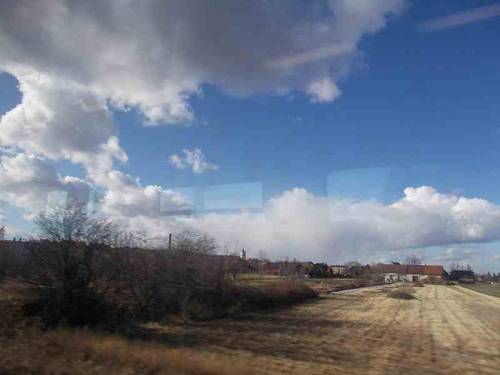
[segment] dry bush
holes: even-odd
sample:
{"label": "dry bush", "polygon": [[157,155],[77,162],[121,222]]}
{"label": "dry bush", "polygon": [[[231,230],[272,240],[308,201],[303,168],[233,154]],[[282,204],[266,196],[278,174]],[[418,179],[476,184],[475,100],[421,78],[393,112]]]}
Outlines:
{"label": "dry bush", "polygon": [[444,284],[444,281],[440,278],[431,276],[424,280],[424,282],[433,285],[440,285]]}
{"label": "dry bush", "polygon": [[195,320],[204,320],[224,317],[233,314],[249,311],[279,307],[301,302],[318,297],[318,292],[302,281],[298,281],[293,279],[286,279],[273,283],[259,286],[241,285],[230,284],[222,288],[212,291],[201,291],[197,294],[193,294],[192,298],[186,306],[185,313],[188,318]]}
{"label": "dry bush", "polygon": [[24,280],[35,290],[39,298],[28,305],[26,310],[28,314],[40,317],[46,327],[68,326],[79,327],[99,327],[109,330],[119,329],[140,321],[159,321],[172,314],[180,314],[195,319],[205,319],[223,316],[242,308],[272,307],[299,301],[316,296],[315,292],[303,284],[290,282],[254,290],[237,290],[230,277],[231,269],[226,263],[226,258],[215,256],[215,240],[203,235],[187,232],[176,235],[167,249],[146,249],[126,245],[142,242],[135,237],[123,233],[116,224],[88,215],[85,207],[69,205],[52,211],[48,214],[41,214],[35,222],[39,228],[41,240],[29,243],[23,271]]}
{"label": "dry bush", "polygon": [[73,326],[93,326],[109,322],[118,322],[121,310],[118,306],[110,304],[104,296],[99,277],[100,273],[106,271],[100,269],[99,263],[103,256],[110,248],[105,245],[65,240],[61,241],[46,241],[34,242],[29,245],[26,266],[23,271],[23,279],[33,290],[37,294],[38,298],[25,306],[26,314],[40,317],[45,326],[52,327],[62,324]]}
{"label": "dry bush", "polygon": [[406,286],[406,285],[394,289],[390,291],[389,290],[388,297],[396,299],[400,299],[409,300],[417,298],[414,295],[415,291],[414,290],[411,286]]}
{"label": "dry bush", "polygon": [[311,288],[310,286],[303,282],[292,279],[287,279],[282,281],[258,287],[239,286],[233,290],[234,298],[240,306],[241,310],[264,309],[277,307],[300,302],[310,299],[318,297],[318,292]]}
{"label": "dry bush", "polygon": [[117,337],[97,335],[84,331],[78,331],[56,330],[43,333],[36,330],[31,330],[14,339],[0,339],[0,373],[5,374],[153,374],[204,375],[249,374],[254,373],[249,368],[240,363],[221,358],[211,354],[202,354],[186,349],[168,349],[162,346],[128,341]]}
{"label": "dry bush", "polygon": [[23,308],[25,304],[35,298],[29,289],[23,284],[14,280],[7,280],[0,283],[0,337],[14,337],[19,331],[23,331],[27,327],[38,324],[36,320],[25,320]]}
{"label": "dry bush", "polygon": [[206,248],[200,249],[200,244],[194,241],[189,244],[185,237],[180,247],[174,246],[171,251],[133,248],[115,248],[108,246],[69,241],[44,241],[33,244],[28,257],[32,265],[26,269],[25,279],[39,295],[38,300],[28,306],[27,311],[32,315],[40,316],[47,327],[52,327],[62,324],[73,326],[100,326],[107,329],[114,329],[131,322],[159,320],[170,314],[182,313],[197,301],[216,309],[221,302],[230,284],[225,274],[219,258],[206,252]]}
{"label": "dry bush", "polygon": [[159,320],[171,313],[182,312],[190,300],[204,289],[208,298],[225,287],[225,276],[218,258],[214,256],[215,242],[206,236],[186,232],[177,235],[171,248],[162,250],[133,247],[127,244],[140,243],[140,239],[123,232],[116,224],[88,215],[85,207],[77,204],[71,204],[40,215],[35,221],[39,229],[41,240],[30,242],[27,246],[26,261],[23,268],[23,278],[37,293],[39,298],[27,307],[27,313],[40,317],[47,328],[62,325],[83,327],[98,326],[108,329],[114,329],[130,322],[154,320]]}
{"label": "dry bush", "polygon": [[23,256],[14,245],[17,243],[13,242],[11,243],[5,242],[0,242],[0,282],[4,279],[19,276],[23,268],[24,259]]}

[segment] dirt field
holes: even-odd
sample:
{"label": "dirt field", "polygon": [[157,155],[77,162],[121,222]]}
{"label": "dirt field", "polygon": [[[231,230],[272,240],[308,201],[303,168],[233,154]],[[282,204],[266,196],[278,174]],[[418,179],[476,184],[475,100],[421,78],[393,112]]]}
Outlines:
{"label": "dirt field", "polygon": [[366,374],[448,374],[457,372],[463,374],[498,374],[500,366],[500,299],[476,293],[460,287],[428,285],[417,289],[415,300],[400,300],[388,298],[384,292],[371,289],[348,294],[338,294],[322,298],[318,301],[271,313],[248,314],[241,318],[207,323],[189,324],[182,323],[165,326],[149,326],[145,339],[159,341],[169,346],[186,347],[223,358],[232,357],[252,366],[256,373],[269,374]]}

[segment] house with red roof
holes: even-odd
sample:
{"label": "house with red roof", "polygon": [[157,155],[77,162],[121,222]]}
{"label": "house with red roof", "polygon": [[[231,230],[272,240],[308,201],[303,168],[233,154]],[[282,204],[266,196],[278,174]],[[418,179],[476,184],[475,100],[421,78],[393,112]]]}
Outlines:
{"label": "house with red roof", "polygon": [[408,265],[396,263],[391,264],[378,264],[373,267],[374,272],[384,275],[384,279],[386,283],[391,283],[401,281],[418,282],[430,279],[443,279],[444,269],[442,265]]}

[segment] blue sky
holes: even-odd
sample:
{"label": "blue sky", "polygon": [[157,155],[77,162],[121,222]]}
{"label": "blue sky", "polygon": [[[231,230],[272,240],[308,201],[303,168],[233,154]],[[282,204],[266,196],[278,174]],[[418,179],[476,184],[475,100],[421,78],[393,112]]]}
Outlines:
{"label": "blue sky", "polygon": [[[188,102],[194,118],[188,121],[157,121],[156,126],[146,126],[145,112],[140,106],[128,105],[128,110],[122,111],[107,98],[121,148],[128,154],[128,162],[115,161],[114,168],[130,176],[139,177],[142,185],[157,185],[180,192],[195,203],[201,188],[205,193],[204,207],[208,209],[262,208],[269,200],[295,188],[302,188],[314,196],[379,202],[387,205],[402,198],[406,187],[431,186],[441,193],[482,199],[500,205],[500,171],[498,164],[500,153],[500,47],[500,16],[428,33],[418,30],[423,22],[457,12],[498,3],[494,1],[461,0],[457,1],[407,1],[399,14],[388,16],[388,24],[374,33],[365,33],[356,45],[361,56],[350,63],[349,74],[333,75],[343,95],[325,103],[315,103],[304,90],[295,89],[284,95],[260,90],[242,96],[216,81],[199,82],[198,93],[189,95]],[[168,162],[171,155],[200,148],[208,162],[218,166],[217,170],[194,174],[190,168],[178,169]],[[0,111],[3,115],[21,102],[22,96],[17,87],[18,81],[6,70],[0,77]],[[496,242],[487,240],[485,244],[452,243],[428,250],[426,258],[432,259],[451,246],[485,248],[488,255],[474,262],[484,269],[495,252]],[[85,179],[88,171],[83,164],[61,158],[52,158],[52,163],[59,174]],[[30,223],[22,218],[23,210],[4,200],[3,209],[7,224],[23,230],[30,228]],[[493,266],[500,272],[499,261]]]}
{"label": "blue sky", "polygon": [[[116,114],[123,146],[128,152],[130,161],[123,169],[149,183],[170,186],[189,186],[199,184],[221,184],[245,182],[263,182],[265,196],[272,196],[299,185],[319,194],[326,194],[328,176],[338,170],[377,168],[396,169],[386,177],[393,179],[388,185],[389,200],[401,193],[401,186],[429,184],[445,191],[459,189],[467,195],[483,196],[498,202],[500,175],[496,165],[500,151],[499,71],[500,51],[495,42],[500,38],[500,27],[498,18],[432,34],[417,32],[417,26],[424,20],[472,6],[478,2],[464,1],[462,6],[456,2],[450,10],[450,2],[417,2],[402,16],[392,22],[386,31],[364,39],[360,47],[365,54],[363,66],[341,84],[344,95],[331,104],[321,105],[310,103],[306,96],[299,94],[283,97],[256,96],[240,99],[223,94],[214,87],[205,86],[202,98],[194,98],[191,102],[198,119],[190,126],[141,128],[142,119],[132,112]],[[197,176],[187,171],[177,171],[169,167],[167,156],[182,149],[200,147],[208,158],[221,167],[218,172]]]}

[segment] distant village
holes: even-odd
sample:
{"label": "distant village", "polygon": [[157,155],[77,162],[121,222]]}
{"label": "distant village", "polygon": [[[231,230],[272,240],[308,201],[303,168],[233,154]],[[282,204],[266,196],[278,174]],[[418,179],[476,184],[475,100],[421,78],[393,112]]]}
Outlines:
{"label": "distant village", "polygon": [[307,278],[357,278],[369,275],[382,277],[384,283],[407,282],[415,282],[448,280],[469,283],[475,282],[478,278],[471,269],[457,269],[447,272],[442,265],[430,264],[402,264],[397,262],[393,262],[389,264],[380,263],[363,265],[357,262],[349,262],[343,265],[339,264],[330,265],[326,263],[320,263],[295,261],[272,261],[264,259],[247,258],[245,250],[242,251],[240,256],[232,255],[225,255],[226,260],[229,265],[234,268],[235,273],[256,273],[265,275],[280,276],[293,276]]}
{"label": "distant village", "polygon": [[[364,265],[354,261],[343,264],[316,263],[311,261],[286,260],[280,261],[274,261],[264,258],[253,258],[247,257],[247,252],[243,249],[240,254],[223,255],[217,254],[210,256],[212,262],[218,262],[224,266],[228,274],[235,278],[242,274],[255,274],[263,276],[310,278],[339,278],[354,279],[366,277],[377,278],[382,283],[409,282],[438,281],[444,280],[465,283],[473,283],[477,281],[500,281],[500,275],[476,275],[470,267],[458,267],[447,272],[441,264],[402,264],[398,262],[368,264]],[[3,249],[15,250],[20,254],[26,251],[31,240],[27,241],[20,239],[7,240],[3,239],[5,230],[2,226],[0,230],[0,264],[2,261]]]}

